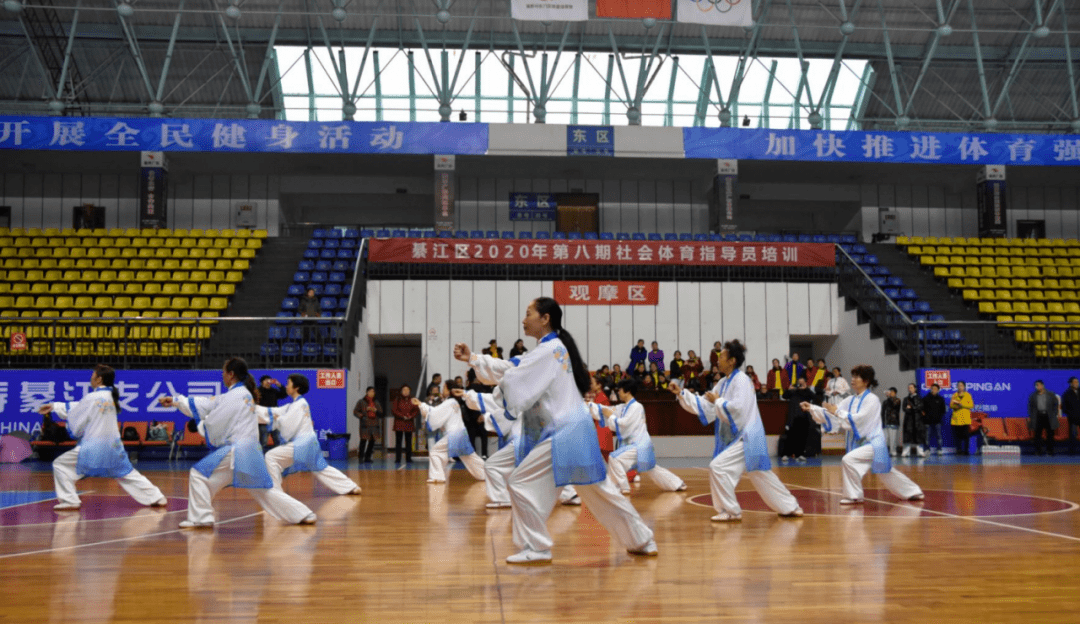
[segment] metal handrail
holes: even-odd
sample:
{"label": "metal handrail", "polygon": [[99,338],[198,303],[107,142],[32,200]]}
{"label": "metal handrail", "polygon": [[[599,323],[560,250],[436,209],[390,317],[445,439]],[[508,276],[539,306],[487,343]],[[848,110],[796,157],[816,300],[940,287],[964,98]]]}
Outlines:
{"label": "metal handrail", "polygon": [[890,307],[904,319],[909,325],[915,323],[904,311],[899,308],[893,300],[889,297],[884,292],[851,256],[839,245],[835,245],[836,249],[844,256],[857,271],[878,293],[888,303]]}

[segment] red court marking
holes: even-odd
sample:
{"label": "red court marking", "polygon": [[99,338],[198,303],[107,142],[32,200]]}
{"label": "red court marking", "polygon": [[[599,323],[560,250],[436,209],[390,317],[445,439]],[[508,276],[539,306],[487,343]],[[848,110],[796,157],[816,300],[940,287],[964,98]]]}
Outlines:
{"label": "red court marking", "polygon": [[[34,525],[55,523],[59,516],[77,516],[83,520],[103,520],[128,518],[138,511],[146,508],[127,496],[120,495],[114,496],[89,494],[81,497],[82,507],[77,511],[54,512],[53,508],[59,501],[52,499],[11,507],[0,510],[0,526]],[[187,500],[183,498],[169,498],[165,511],[169,512],[187,510]]]}
{"label": "red court marking", "polygon": [[[864,516],[893,517],[938,517],[949,516],[972,517],[990,517],[1017,516],[1052,513],[1077,509],[1077,505],[1068,501],[1024,495],[989,492],[958,492],[943,490],[924,490],[925,500],[921,502],[903,502],[885,489],[866,489],[864,495],[868,500],[858,505],[840,505],[841,492],[830,493],[796,488],[791,491],[807,515],[850,515],[854,510]],[[772,511],[755,491],[739,491],[737,495],[738,501],[745,511]],[[712,508],[711,497],[708,493],[689,498],[690,503]]]}

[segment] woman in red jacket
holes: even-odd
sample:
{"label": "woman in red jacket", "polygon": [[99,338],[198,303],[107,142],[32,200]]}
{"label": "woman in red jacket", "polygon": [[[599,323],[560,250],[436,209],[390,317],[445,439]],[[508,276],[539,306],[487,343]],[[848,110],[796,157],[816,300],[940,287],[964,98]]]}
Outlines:
{"label": "woman in red jacket", "polygon": [[419,412],[419,408],[411,403],[411,387],[407,384],[403,384],[392,408],[392,413],[394,417],[394,425],[396,449],[395,463],[400,463],[403,449],[406,457],[406,463],[411,463],[412,441],[412,435],[415,429],[415,419]]}

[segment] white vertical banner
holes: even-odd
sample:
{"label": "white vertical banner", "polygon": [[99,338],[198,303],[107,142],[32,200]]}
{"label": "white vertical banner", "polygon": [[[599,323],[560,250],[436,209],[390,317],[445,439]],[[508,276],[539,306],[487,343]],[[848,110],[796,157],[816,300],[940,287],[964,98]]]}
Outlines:
{"label": "white vertical banner", "polygon": [[535,21],[588,21],[588,0],[511,0],[511,15],[513,19]]}
{"label": "white vertical banner", "polygon": [[694,23],[723,26],[753,26],[752,0],[677,0],[677,13],[676,18],[678,22]]}

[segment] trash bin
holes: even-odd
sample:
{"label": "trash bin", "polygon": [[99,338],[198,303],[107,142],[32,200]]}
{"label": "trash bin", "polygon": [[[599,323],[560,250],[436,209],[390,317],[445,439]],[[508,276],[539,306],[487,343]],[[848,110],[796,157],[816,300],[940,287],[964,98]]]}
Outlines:
{"label": "trash bin", "polygon": [[334,460],[348,460],[348,446],[351,434],[347,433],[343,434],[328,433],[326,437],[326,442],[325,447],[329,459]]}

